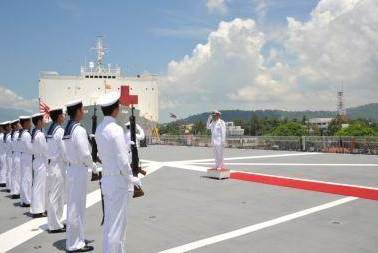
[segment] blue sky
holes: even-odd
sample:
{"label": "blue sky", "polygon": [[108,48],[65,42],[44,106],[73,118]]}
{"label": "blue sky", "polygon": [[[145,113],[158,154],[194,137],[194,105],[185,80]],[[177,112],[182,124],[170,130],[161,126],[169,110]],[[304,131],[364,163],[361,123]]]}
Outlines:
{"label": "blue sky", "polygon": [[[36,98],[38,94],[38,73],[43,70],[55,70],[61,73],[77,74],[83,61],[93,56],[89,49],[94,44],[97,35],[104,35],[106,43],[110,49],[106,59],[109,63],[120,64],[127,74],[134,74],[146,71],[165,75],[168,63],[172,60],[179,60],[185,55],[190,53],[196,44],[205,42],[210,31],[215,30],[221,20],[231,20],[237,17],[242,18],[257,18],[250,0],[234,0],[227,13],[210,12],[206,7],[206,1],[202,0],[187,1],[183,0],[165,1],[108,1],[50,0],[38,1],[2,0],[0,4],[0,32],[1,36],[0,59],[0,84],[26,98]],[[317,2],[312,0],[280,0],[271,5],[267,14],[266,23],[275,24],[285,24],[287,16],[292,16],[300,20],[306,20]]]}
{"label": "blue sky", "polygon": [[114,64],[119,64],[127,75],[135,75],[146,71],[163,76],[160,86],[160,119],[167,122],[170,111],[181,117],[212,110],[236,109],[335,110],[337,89],[344,85],[347,107],[376,102],[378,92],[376,64],[378,57],[377,43],[378,37],[376,13],[378,1],[374,0],[192,0],[150,1],[44,0],[38,1],[2,0],[0,4],[0,107],[27,108],[34,106],[38,93],[38,74],[42,71],[57,71],[63,74],[78,74],[81,65],[95,55],[90,50],[99,34],[105,36],[105,43],[110,49],[105,61]]}

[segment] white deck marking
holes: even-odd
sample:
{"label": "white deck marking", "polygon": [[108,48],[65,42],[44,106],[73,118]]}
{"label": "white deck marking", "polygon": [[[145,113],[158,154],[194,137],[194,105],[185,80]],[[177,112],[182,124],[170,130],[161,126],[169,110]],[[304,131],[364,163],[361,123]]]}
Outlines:
{"label": "white deck marking", "polygon": [[[45,231],[47,228],[47,218],[41,218],[37,219],[33,219],[1,234],[0,235],[0,252],[6,252],[29,240]],[[87,195],[86,208],[90,207],[101,201],[101,194],[100,189],[98,189],[88,194]],[[146,168],[147,172],[147,176],[158,170],[163,165],[159,163],[156,163]],[[66,219],[66,205],[64,209],[63,219]]]}
{"label": "white deck marking", "polygon": [[[242,162],[238,163],[230,162],[228,162],[224,164],[226,165],[245,166],[254,165],[258,165],[277,166],[331,166],[350,167],[378,167],[378,164],[332,164],[328,163],[324,164],[318,163],[292,163],[246,163]],[[205,162],[197,162],[199,163],[194,163],[192,164],[201,165],[213,165],[213,163]]]}
{"label": "white deck marking", "polygon": [[158,252],[161,253],[181,253],[186,252],[230,239],[249,234],[266,228],[270,227],[302,217],[328,209],[333,207],[347,203],[357,199],[359,199],[355,197],[347,197],[340,199],[307,209],[277,218],[268,221],[245,227],[235,230],[203,239],[189,243],[184,245]]}
{"label": "white deck marking", "polygon": [[[322,153],[318,153],[314,152],[312,153],[306,152],[308,153],[302,152],[304,153],[290,153],[286,154],[270,155],[247,156],[239,157],[228,157],[223,159],[226,160],[240,160],[253,159],[270,158],[281,157],[300,156],[306,156],[324,154]],[[202,159],[188,160],[183,160],[171,161],[169,162],[176,163],[190,163],[205,162],[209,162],[214,161],[214,158],[210,158],[206,159]]]}

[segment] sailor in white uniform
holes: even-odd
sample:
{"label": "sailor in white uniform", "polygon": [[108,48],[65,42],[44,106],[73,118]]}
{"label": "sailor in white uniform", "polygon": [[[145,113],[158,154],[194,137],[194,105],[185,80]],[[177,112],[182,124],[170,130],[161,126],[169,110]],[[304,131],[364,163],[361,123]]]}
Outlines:
{"label": "sailor in white uniform", "polygon": [[52,122],[47,132],[46,138],[48,146],[48,155],[47,178],[48,197],[47,198],[48,228],[50,233],[56,233],[65,232],[66,230],[62,222],[62,218],[64,205],[64,201],[65,183],[67,163],[65,162],[64,155],[63,139],[64,131],[62,125],[64,122],[63,108],[50,109],[49,114]]}
{"label": "sailor in white uniform", "polygon": [[9,152],[8,151],[9,149],[7,141],[10,136],[11,129],[10,124],[12,122],[8,121],[3,123],[4,134],[2,139],[1,139],[3,147],[3,165],[6,171],[5,178],[6,176],[6,191],[9,192],[10,192],[10,185],[11,187],[10,180],[10,171],[11,171],[9,166],[8,159]]}
{"label": "sailor in white uniform", "polygon": [[5,135],[4,124],[4,122],[3,121],[0,125],[0,187],[6,187],[6,181],[7,167],[5,163],[5,157],[6,153],[5,148],[5,144],[3,140]]}
{"label": "sailor in white uniform", "polygon": [[123,128],[116,123],[116,118],[120,111],[119,102],[120,95],[116,92],[106,94],[96,103],[100,105],[104,115],[104,118],[97,128],[95,136],[97,144],[99,155],[103,165],[102,174],[102,189],[104,198],[105,212],[105,217],[103,231],[103,253],[121,253],[125,252],[125,239],[127,219],[128,201],[128,189],[130,183],[141,186],[140,180],[132,175],[127,152]]}
{"label": "sailor in white uniform", "polygon": [[224,121],[220,118],[221,114],[219,111],[215,111],[209,117],[207,123],[207,128],[211,130],[211,134],[213,149],[214,147],[215,164],[215,168],[218,169],[224,169],[224,148],[226,141],[226,126]]}
{"label": "sailor in white uniform", "polygon": [[10,125],[11,127],[10,132],[6,137],[6,158],[8,166],[8,178],[9,182],[8,191],[9,192],[11,193],[13,188],[14,174],[13,161],[14,154],[13,147],[13,137],[18,129],[18,120],[13,120]]}
{"label": "sailor in white uniform", "polygon": [[21,207],[30,207],[31,202],[32,188],[33,175],[32,168],[32,155],[31,138],[31,134],[30,132],[32,124],[31,123],[31,117],[23,117],[19,119],[23,130],[20,133],[17,144],[20,152],[20,157],[21,179],[21,189],[20,193],[21,199]]}
{"label": "sailor in white uniform", "polygon": [[[124,125],[126,126],[125,139],[127,150],[129,157],[129,163],[131,163],[132,156],[131,155],[131,145],[132,145],[136,144],[132,141],[131,142],[131,137],[130,122],[128,122]],[[145,134],[143,129],[140,125],[136,124],[136,139],[137,147],[140,147],[140,141],[144,139],[145,138]],[[130,187],[130,192],[133,192],[135,188],[131,187]]]}
{"label": "sailor in white uniform", "polygon": [[[19,119],[16,124],[16,129],[17,129],[14,133],[12,137],[12,153],[13,151],[12,160],[12,187],[11,191],[12,199],[18,199],[20,198],[21,178],[20,157],[21,155],[19,147],[19,136],[22,131],[21,124],[20,126]],[[27,116],[23,116],[22,118],[27,118]]]}
{"label": "sailor in white uniform", "polygon": [[43,117],[44,115],[43,113],[39,113],[32,116],[32,120],[35,128],[33,130],[31,138],[32,148],[34,157],[33,164],[33,172],[34,174],[32,190],[32,198],[30,212],[34,218],[46,217],[46,197],[47,193],[46,186],[47,170],[46,172],[47,158],[47,144],[45,136],[43,132],[44,125],[45,125]]}
{"label": "sailor in white uniform", "polygon": [[69,252],[85,252],[94,250],[92,246],[86,245],[84,233],[86,201],[86,192],[88,176],[88,168],[96,169],[96,164],[92,162],[91,151],[87,133],[85,129],[79,123],[84,117],[84,111],[81,99],[67,104],[67,113],[70,117],[70,119],[66,126],[63,139],[65,151],[65,155],[69,163],[67,170],[67,176],[66,180],[67,186],[67,222],[66,245],[66,250]]}

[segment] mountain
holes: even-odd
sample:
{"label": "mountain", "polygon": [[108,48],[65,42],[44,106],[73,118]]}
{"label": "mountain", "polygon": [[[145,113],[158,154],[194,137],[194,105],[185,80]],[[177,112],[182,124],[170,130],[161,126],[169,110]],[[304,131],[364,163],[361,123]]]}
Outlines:
{"label": "mountain", "polygon": [[[253,112],[260,118],[279,118],[296,119],[301,120],[304,116],[308,119],[318,117],[336,117],[336,111],[295,111],[273,110],[257,110],[253,111],[233,110],[222,110],[222,118],[226,121],[232,121],[240,119],[245,120],[251,119]],[[378,122],[378,103],[372,103],[370,104],[348,108],[347,111],[348,118],[353,119],[368,119],[373,121]],[[198,122],[199,121],[206,122],[209,114],[209,112],[193,115],[181,120],[178,120],[177,122],[186,124]]]}
{"label": "mountain", "polygon": [[7,108],[0,107],[0,122],[7,121],[11,121],[17,119],[19,116],[24,115],[30,115],[31,113],[24,110],[17,109]]}

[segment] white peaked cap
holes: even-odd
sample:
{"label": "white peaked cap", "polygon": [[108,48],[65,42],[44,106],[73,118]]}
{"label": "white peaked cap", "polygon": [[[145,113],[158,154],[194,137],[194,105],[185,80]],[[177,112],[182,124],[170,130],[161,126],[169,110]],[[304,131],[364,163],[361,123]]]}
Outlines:
{"label": "white peaked cap", "polygon": [[105,107],[110,106],[116,103],[120,98],[120,93],[118,92],[110,92],[103,95],[98,99],[97,104],[101,106],[101,107]]}
{"label": "white peaked cap", "polygon": [[64,112],[64,108],[62,107],[55,107],[53,108],[52,108],[48,111],[51,112],[61,110],[63,112]]}
{"label": "white peaked cap", "polygon": [[44,115],[44,113],[37,113],[33,115],[32,114],[32,118],[39,117],[43,117]]}
{"label": "white peaked cap", "polygon": [[31,119],[31,116],[20,116],[19,119],[22,120],[26,120]]}
{"label": "white peaked cap", "polygon": [[20,121],[18,120],[20,119],[16,119],[16,120],[11,121],[11,124],[13,124]]}
{"label": "white peaked cap", "polygon": [[2,122],[1,125],[6,125],[11,124],[11,121],[4,121],[6,122]]}
{"label": "white peaked cap", "polygon": [[70,102],[66,104],[66,107],[70,107],[75,106],[79,104],[82,104],[82,100],[81,99],[77,99],[77,100],[70,101]]}

